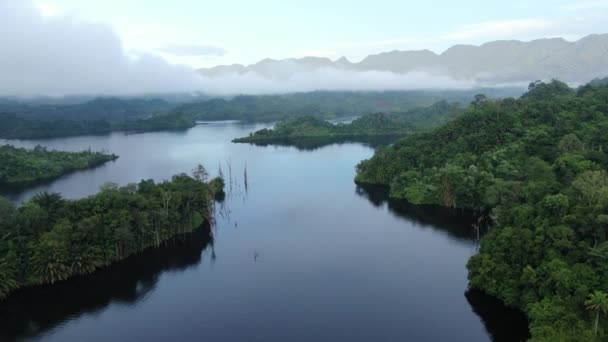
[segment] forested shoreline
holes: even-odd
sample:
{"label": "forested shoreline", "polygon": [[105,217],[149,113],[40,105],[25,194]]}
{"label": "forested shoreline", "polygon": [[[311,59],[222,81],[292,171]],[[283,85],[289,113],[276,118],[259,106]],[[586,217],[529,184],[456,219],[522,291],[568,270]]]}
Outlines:
{"label": "forested shoreline", "polygon": [[310,116],[321,119],[331,119],[364,115],[371,113],[379,113],[396,114],[423,107],[431,106],[440,101],[445,101],[451,103],[467,103],[477,92],[483,92],[492,97],[504,97],[522,93],[523,89],[511,88],[488,88],[486,89],[458,90],[420,90],[398,91],[320,91],[272,95],[242,95],[227,99],[217,98],[199,102],[185,103],[175,108],[173,112],[185,114],[198,120],[216,121],[221,120],[238,120],[248,122],[269,122],[293,119]]}
{"label": "forested shoreline", "polygon": [[[52,103],[40,103],[34,100],[0,99],[0,119],[4,123],[0,128],[0,138],[11,139],[33,139],[85,135],[96,135],[114,132],[142,132],[166,130],[183,130],[193,127],[197,121],[237,120],[247,122],[268,122],[293,119],[312,116],[321,119],[330,119],[376,113],[400,114],[423,107],[431,106],[438,101],[459,102],[467,102],[474,95],[473,90],[439,90],[411,91],[358,92],[354,91],[323,91],[274,95],[242,95],[224,98],[190,97],[169,101],[158,98],[96,98],[80,103],[70,103],[67,98],[64,102],[57,100]],[[520,93],[517,88],[498,89],[484,89],[493,96],[500,97]]]}
{"label": "forested shoreline", "polygon": [[208,175],[203,166],[199,166],[193,170],[193,175],[177,174],[169,181],[157,183],[151,180],[143,180],[139,183],[120,187],[112,183],[105,184],[96,195],[77,200],[65,200],[60,194],[43,192],[36,195],[30,200],[17,207],[7,200],[0,197],[0,301],[19,288],[44,284],[51,284],[79,275],[89,274],[100,268],[150,248],[158,247],[167,241],[195,230],[203,223],[213,220],[213,201],[223,193],[224,181],[220,177],[207,181]]}
{"label": "forested shoreline", "polygon": [[482,239],[479,253],[468,261],[470,285],[497,297],[507,304],[522,309],[529,316],[532,341],[604,341],[608,336],[608,173],[608,156],[604,151],[608,143],[608,81],[598,80],[574,90],[559,81],[531,83],[528,92],[518,99],[489,100],[480,94],[463,115],[432,131],[409,136],[390,147],[378,150],[372,158],[357,165],[356,183],[389,186],[391,197],[405,199],[414,204],[429,204],[477,210],[480,216],[476,229],[489,222],[489,233]]}
{"label": "forested shoreline", "polygon": [[148,118],[137,119],[113,122],[103,119],[81,120],[51,119],[43,120],[22,118],[13,113],[0,113],[0,119],[4,122],[0,130],[0,138],[9,139],[36,139],[86,135],[93,135],[108,134],[114,132],[130,132],[135,133],[168,130],[182,130],[194,127],[196,123],[193,119],[189,118],[182,114],[161,114],[152,116]]}
{"label": "forested shoreline", "polygon": [[116,155],[90,151],[72,152],[49,150],[41,146],[37,146],[30,150],[22,148],[18,148],[11,145],[2,145],[0,148],[0,180],[0,186],[23,186],[43,181],[50,180],[71,172],[95,167],[118,158]]}
{"label": "forested shoreline", "polygon": [[430,106],[417,108],[402,112],[389,114],[385,113],[373,113],[364,115],[348,123],[333,124],[323,119],[311,116],[306,116],[280,121],[271,129],[263,129],[252,133],[246,137],[234,139],[233,142],[242,143],[269,144],[287,144],[291,143],[295,145],[304,142],[308,139],[324,139],[328,141],[339,141],[343,139],[351,139],[355,141],[359,139],[366,139],[383,136],[397,138],[418,131],[438,126],[461,113],[463,109],[456,103],[451,104],[446,101],[440,101]]}

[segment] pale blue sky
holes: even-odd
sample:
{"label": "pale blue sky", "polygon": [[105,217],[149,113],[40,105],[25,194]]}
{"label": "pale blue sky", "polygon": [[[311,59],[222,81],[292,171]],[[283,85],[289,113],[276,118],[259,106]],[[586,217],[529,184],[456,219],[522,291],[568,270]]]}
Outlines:
{"label": "pale blue sky", "polygon": [[199,67],[233,63],[253,63],[263,58],[283,58],[313,55],[335,59],[343,55],[356,62],[367,55],[384,51],[427,48],[439,52],[454,44],[467,43],[476,44],[499,39],[516,39],[527,40],[544,37],[563,37],[572,41],[589,33],[608,33],[608,0],[535,0],[487,1],[477,0],[443,1],[399,1],[395,0],[359,1],[330,1],[310,0],[297,2],[274,0],[240,1],[232,0],[217,1],[183,0],[166,1],[132,0],[33,0],[45,15],[70,15],[87,20],[99,21],[111,25],[121,38],[126,49],[135,52],[150,52],[159,54],[169,61]]}

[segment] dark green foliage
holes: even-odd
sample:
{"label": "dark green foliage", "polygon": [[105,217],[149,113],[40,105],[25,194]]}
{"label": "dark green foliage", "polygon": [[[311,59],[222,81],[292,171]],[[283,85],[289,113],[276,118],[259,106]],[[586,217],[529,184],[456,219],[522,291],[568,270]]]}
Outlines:
{"label": "dark green foliage", "polygon": [[[174,111],[186,114],[197,120],[231,120],[254,121],[276,121],[306,116],[310,116],[326,119],[349,116],[355,116],[378,112],[389,113],[402,113],[412,109],[431,105],[442,100],[450,102],[468,103],[480,89],[463,91],[396,91],[374,92],[336,92],[322,91],[277,95],[247,96],[238,96],[228,100],[224,99],[214,99],[202,102],[187,103],[177,107]],[[513,96],[515,94],[521,94],[521,90],[513,89],[485,89],[495,97]]]}
{"label": "dark green foliage", "polygon": [[[231,99],[216,98],[193,102],[187,102],[180,105],[160,99],[134,98],[97,98],[81,103],[64,103],[59,100],[46,103],[27,102],[0,98],[0,138],[11,139],[31,139],[94,134],[105,134],[116,131],[138,132],[164,130],[179,130],[193,127],[196,120],[220,120],[271,121],[308,116],[327,119],[339,117],[361,115],[374,112],[399,113],[422,106],[427,106],[442,99],[452,102],[467,102],[473,95],[474,91],[403,91],[381,92],[319,92],[276,95],[246,96],[237,96]],[[521,92],[517,89],[487,89],[495,96],[502,96]]]}
{"label": "dark green foliage", "polygon": [[445,101],[441,101],[431,106],[412,109],[402,113],[387,114],[383,113],[367,114],[347,124],[333,124],[322,119],[311,116],[299,117],[278,122],[273,129],[263,129],[256,132],[247,137],[235,139],[234,142],[272,143],[293,140],[297,142],[302,139],[325,138],[338,140],[345,137],[362,138],[373,136],[402,136],[419,129],[423,129],[434,126],[446,121],[461,112],[460,108],[454,104],[449,104]]}
{"label": "dark green foliage", "polygon": [[[45,120],[31,119],[20,117],[13,113],[0,113],[0,119],[3,123],[0,127],[0,138],[13,139],[32,139],[83,135],[106,134],[115,131],[142,132],[149,131],[186,129],[194,126],[196,122],[180,113],[158,114],[150,117],[116,122],[110,122],[102,119],[80,120],[50,119]],[[50,113],[49,117],[54,117]]]}
{"label": "dark green foliage", "polygon": [[14,113],[20,118],[31,120],[52,121],[56,120],[71,121],[102,121],[110,123],[116,123],[147,118],[157,113],[164,112],[171,110],[175,105],[164,100],[158,99],[106,97],[108,98],[97,98],[80,103],[48,103],[42,104],[38,103],[18,101],[3,101],[0,98],[0,112]]}
{"label": "dark green foliage", "polygon": [[72,171],[95,167],[111,160],[115,160],[118,156],[95,152],[88,151],[76,152],[50,151],[43,147],[37,145],[33,150],[28,150],[21,148],[17,148],[10,145],[0,146],[0,185],[8,185],[12,186],[21,185],[52,179]]}
{"label": "dark green foliage", "polygon": [[86,102],[74,104],[40,104],[12,101],[0,101],[0,137],[10,139],[29,139],[96,134],[105,134],[115,131],[123,131],[136,132],[177,129],[185,129],[194,126],[194,120],[182,114],[169,112],[176,105],[163,100],[155,99],[97,98]]}
{"label": "dark green foliage", "polygon": [[536,341],[602,341],[608,339],[608,324],[606,296],[608,292],[608,181],[608,159],[604,150],[608,144],[608,83],[595,82],[574,90],[559,81],[548,83],[532,83],[529,92],[519,99],[489,100],[478,98],[463,115],[432,131],[407,137],[388,148],[378,150],[371,159],[357,165],[357,182],[390,186],[390,196],[406,199],[414,203],[474,209],[492,219],[492,227],[481,243],[480,253],[472,257],[468,263],[470,284],[527,312],[531,323],[532,339]]}
{"label": "dark green foliage", "polygon": [[0,300],[19,287],[57,282],[76,275],[88,274],[103,266],[122,259],[151,247],[158,247],[166,241],[197,229],[205,220],[211,221],[213,212],[213,196],[223,191],[223,179],[214,179],[209,184],[180,173],[168,181],[158,184],[150,180],[143,180],[138,184],[131,184],[121,188],[111,183],[103,186],[98,194],[79,200],[71,201],[62,199],[58,194],[40,193],[17,209],[4,198],[0,198]]}

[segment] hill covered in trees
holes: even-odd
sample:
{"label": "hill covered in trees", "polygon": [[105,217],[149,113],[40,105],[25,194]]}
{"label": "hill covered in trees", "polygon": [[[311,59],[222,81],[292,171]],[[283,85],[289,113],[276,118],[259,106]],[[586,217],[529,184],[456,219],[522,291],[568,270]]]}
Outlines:
{"label": "hill covered in trees", "polygon": [[143,180],[138,184],[132,184],[122,187],[110,183],[103,186],[98,194],[79,200],[65,200],[57,193],[40,193],[16,209],[8,200],[0,197],[0,301],[20,287],[54,283],[78,275],[89,274],[102,267],[149,248],[158,247],[170,239],[182,236],[198,228],[204,222],[213,219],[213,199],[223,192],[224,182],[220,177],[207,182],[207,172],[200,166],[193,171],[193,177],[183,174],[176,175],[172,179],[158,184],[151,180]]}
{"label": "hill covered in trees", "polygon": [[[180,97],[170,100],[150,98],[96,98],[85,100],[74,99],[38,101],[0,98],[0,138],[11,139],[33,139],[96,134],[105,134],[116,131],[137,132],[168,130],[181,130],[193,127],[197,121],[237,120],[253,122],[284,120],[307,116],[328,119],[361,115],[377,112],[392,113],[401,113],[443,100],[450,102],[468,102],[478,90],[421,90],[415,91],[357,92],[315,92],[274,95],[238,96],[230,98]],[[487,93],[495,97],[502,97],[519,93],[519,89],[486,89]]]}
{"label": "hill covered in trees", "polygon": [[115,160],[118,156],[111,154],[106,154],[98,152],[85,151],[79,152],[69,152],[49,150],[41,146],[37,146],[33,149],[29,150],[22,148],[17,148],[10,145],[0,146],[0,177],[0,186],[19,186],[52,179],[73,171],[96,167],[108,161]]}
{"label": "hill covered in trees", "polygon": [[56,120],[79,121],[96,121],[100,120],[112,123],[122,122],[148,118],[158,113],[166,112],[174,108],[176,104],[170,102],[162,99],[105,97],[100,97],[75,103],[65,102],[54,103],[52,102],[41,103],[34,100],[20,100],[0,99],[0,112],[12,113],[21,118],[33,120],[51,121]]}
{"label": "hill covered in trees", "polygon": [[12,113],[0,113],[0,120],[4,123],[0,127],[0,138],[11,139],[35,139],[83,135],[106,134],[116,131],[133,132],[141,132],[165,130],[178,130],[192,128],[195,124],[194,120],[178,113],[168,113],[160,114],[145,118],[124,121],[112,122],[103,119],[85,120],[51,119],[44,120],[24,118]]}
{"label": "hill covered in trees", "polygon": [[536,341],[605,341],[608,337],[608,174],[608,156],[604,150],[608,145],[608,87],[605,82],[597,81],[573,90],[559,80],[548,83],[535,82],[521,98],[490,101],[479,95],[463,115],[432,131],[407,137],[390,147],[378,150],[371,159],[361,162],[357,167],[356,182],[360,184],[376,184],[390,187],[390,196],[405,199],[415,204],[430,204],[478,210],[480,217],[479,225],[489,224],[489,232],[482,239],[479,253],[468,262],[470,284],[526,312],[530,319],[532,339]]}
{"label": "hill covered in trees", "polygon": [[[377,112],[390,113],[400,113],[417,108],[431,105],[439,101],[467,103],[482,89],[475,90],[428,90],[406,91],[364,92],[335,92],[323,91],[275,95],[243,96],[237,96],[231,99],[212,99],[207,101],[187,103],[177,107],[174,111],[185,114],[197,120],[217,121],[221,120],[262,121],[276,121],[308,116],[326,119],[364,115]],[[483,89],[490,97],[504,97],[522,93],[517,89]]]}
{"label": "hill covered in trees", "polygon": [[343,139],[362,140],[375,137],[399,137],[417,130],[424,129],[438,125],[461,113],[461,108],[456,104],[450,104],[445,101],[440,101],[431,106],[412,109],[404,112],[391,114],[379,113],[367,114],[348,123],[333,124],[325,120],[310,116],[299,117],[278,122],[273,129],[263,129],[255,132],[246,137],[235,139],[234,142],[240,142],[260,144],[298,144],[313,139],[322,139],[328,143],[339,141]]}

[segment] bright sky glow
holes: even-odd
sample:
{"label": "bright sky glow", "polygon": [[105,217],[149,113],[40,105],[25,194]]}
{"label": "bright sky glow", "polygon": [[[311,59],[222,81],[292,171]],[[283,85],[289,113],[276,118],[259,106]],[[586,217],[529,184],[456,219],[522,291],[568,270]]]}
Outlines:
{"label": "bright sky glow", "polygon": [[234,63],[250,64],[264,58],[284,58],[314,55],[335,59],[344,56],[356,62],[370,54],[394,50],[427,49],[439,52],[454,44],[479,44],[489,41],[503,39],[529,40],[546,37],[561,37],[574,40],[591,33],[608,33],[608,0],[535,0],[488,1],[476,0],[446,1],[419,1],[387,0],[381,1],[309,0],[300,2],[276,0],[238,1],[234,0],[212,1],[189,0],[163,1],[135,0],[34,0],[37,7],[44,16],[74,16],[82,20],[102,22],[111,26],[120,37],[125,47],[131,54],[150,53],[159,55],[173,63],[186,64],[195,68]]}

